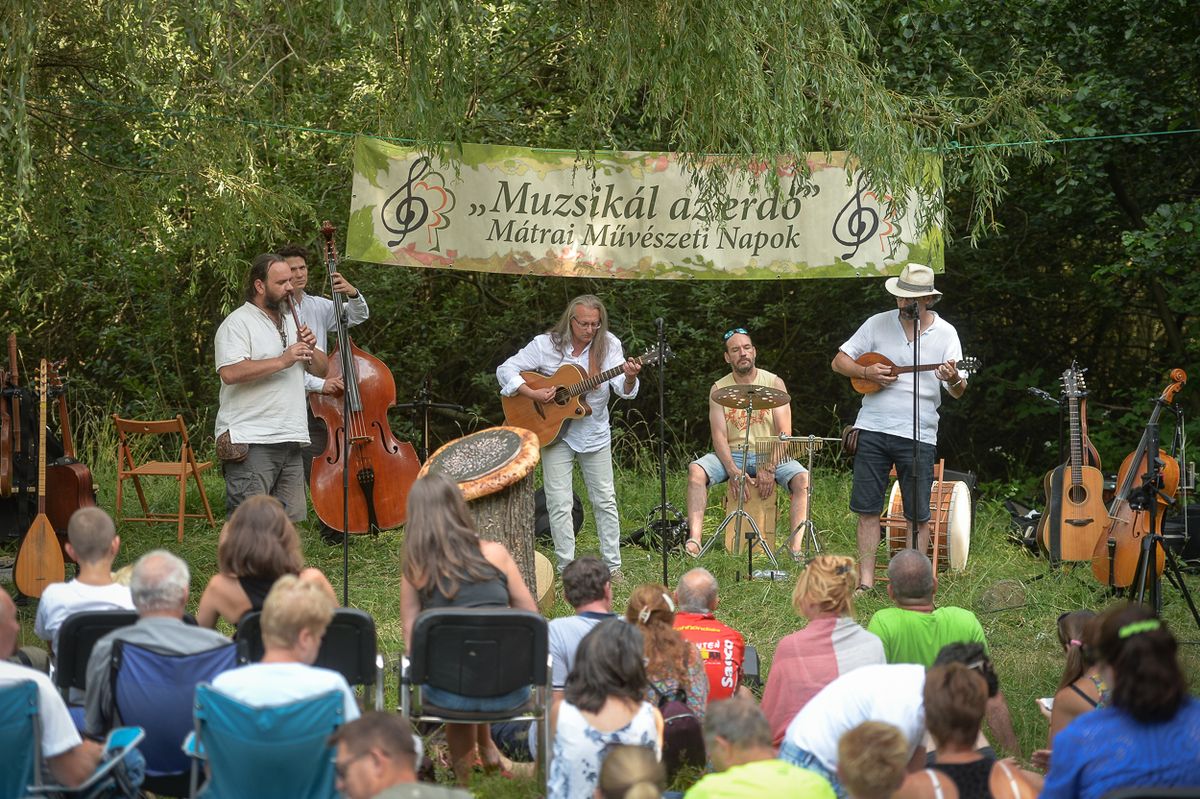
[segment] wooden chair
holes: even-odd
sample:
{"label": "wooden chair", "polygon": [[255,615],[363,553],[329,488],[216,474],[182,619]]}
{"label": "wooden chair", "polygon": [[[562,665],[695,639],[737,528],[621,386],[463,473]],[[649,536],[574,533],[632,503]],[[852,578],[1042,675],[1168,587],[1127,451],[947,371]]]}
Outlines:
{"label": "wooden chair", "polygon": [[[177,521],[177,540],[182,543],[184,518],[206,518],[211,525],[216,525],[201,479],[201,473],[212,466],[212,461],[197,462],[181,414],[169,420],[140,420],[124,419],[113,413],[113,418],[119,437],[117,464],[118,478],[116,506],[116,518],[121,520],[124,481],[132,479],[143,513],[141,517],[126,517],[125,521],[154,523]],[[178,484],[178,506],[176,513],[154,512],[150,511],[141,482],[142,477],[174,477]],[[180,439],[178,460],[149,460],[140,464],[136,462],[130,440],[134,436],[175,436]],[[204,513],[185,513],[188,477],[194,479],[204,506]],[[160,445],[165,454],[167,447],[165,443]]]}

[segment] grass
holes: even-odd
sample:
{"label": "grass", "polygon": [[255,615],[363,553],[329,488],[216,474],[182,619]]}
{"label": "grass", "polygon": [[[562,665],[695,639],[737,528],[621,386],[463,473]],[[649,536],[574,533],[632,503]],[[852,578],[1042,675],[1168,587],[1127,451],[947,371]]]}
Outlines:
{"label": "grass", "polygon": [[[1007,515],[998,496],[984,496],[979,503],[968,563],[962,572],[941,572],[936,602],[976,611],[984,627],[1024,754],[1045,745],[1047,724],[1035,706],[1037,697],[1052,695],[1063,665],[1055,633],[1055,619],[1061,612],[1082,608],[1100,609],[1112,600],[1086,567],[1051,573],[1045,560],[1036,558],[1007,540]],[[718,546],[700,562],[721,581],[720,617],[743,633],[762,655],[765,679],[777,640],[804,624],[790,608],[791,582],[747,581],[745,559],[726,554]],[[402,649],[399,614],[399,574],[402,531],[389,531],[376,536],[355,536],[351,542],[349,564],[349,603],[372,614],[377,621],[381,649],[393,661]],[[189,520],[182,545],[176,542],[174,524],[120,524],[122,547],[117,566],[127,564],[146,551],[163,546],[186,558],[192,569],[192,611],[216,565],[217,527]],[[848,509],[850,482],[847,465],[826,454],[815,463],[813,511],[824,551],[853,555],[855,518]],[[659,501],[659,482],[654,459],[643,454],[623,461],[636,463],[636,471],[618,468],[617,483],[624,532],[643,526]],[[1181,654],[1195,689],[1200,668],[1196,645],[1200,635],[1179,592],[1164,581],[1164,616],[1182,643]],[[616,607],[622,609],[634,585],[662,580],[661,555],[638,548],[623,549],[625,582],[614,589]],[[301,531],[306,562],[323,569],[341,597],[343,586],[341,548],[326,546],[313,531],[312,515]],[[474,788],[481,796],[526,797],[538,795],[531,781],[480,777]],[[93,461],[102,506],[112,512],[115,497],[113,465],[99,453]],[[681,459],[674,459],[668,478],[668,498],[682,511],[687,480]],[[208,472],[204,481],[219,522],[223,514],[223,482],[217,471]],[[33,629],[36,603],[21,606],[22,644],[37,644]],[[599,550],[589,509],[577,546],[580,554]],[[888,601],[876,594],[857,602],[855,615],[862,624]],[[162,480],[149,491],[153,503],[171,508],[175,484]],[[671,583],[695,562],[674,554],[667,565]],[[720,522],[719,493],[714,490],[705,524],[709,533]],[[559,590],[551,616],[570,614]],[[388,703],[394,707],[396,692],[394,672],[388,672]],[[1200,578],[1187,574],[1186,584],[1200,598]],[[189,498],[189,509],[200,508],[194,489]],[[786,558],[780,567],[794,573],[797,568]],[[7,544],[7,555],[15,554],[15,544]],[[780,503],[780,517],[786,519],[785,503]]]}

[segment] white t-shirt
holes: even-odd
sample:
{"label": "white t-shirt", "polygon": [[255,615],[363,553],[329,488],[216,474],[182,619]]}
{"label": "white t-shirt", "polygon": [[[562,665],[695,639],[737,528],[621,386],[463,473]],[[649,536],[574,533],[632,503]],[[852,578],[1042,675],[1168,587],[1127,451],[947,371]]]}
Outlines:
{"label": "white t-shirt", "polygon": [[787,728],[784,741],[812,754],[830,771],[836,771],[838,756],[838,742],[844,733],[866,721],[886,722],[900,729],[908,742],[910,757],[924,737],[923,691],[926,671],[925,666],[910,664],[875,664],[861,667],[840,676],[815,695],[799,712]]}
{"label": "white t-shirt", "polygon": [[68,616],[78,612],[117,609],[134,610],[129,587],[115,583],[103,586],[93,586],[73,580],[65,583],[55,583],[46,587],[39,601],[35,622],[35,634],[43,640],[51,642],[52,647],[57,651],[59,629]]}
{"label": "white t-shirt", "polygon": [[[897,381],[874,393],[864,395],[855,426],[861,429],[890,434],[912,440],[912,395],[914,379],[919,380],[919,440],[925,443],[936,444],[941,400],[941,384],[933,370],[898,375]],[[913,344],[908,341],[897,309],[870,316],[840,349],[854,360],[868,352],[879,352],[898,366],[915,366]],[[961,360],[963,356],[958,334],[951,324],[935,313],[933,323],[922,330],[920,340],[920,364],[939,364],[949,360]]]}
{"label": "white t-shirt", "polygon": [[[234,443],[309,443],[303,361],[256,380],[231,385],[221,382],[215,429],[216,437],[228,430]],[[217,369],[246,360],[260,360],[278,357],[285,349],[279,330],[265,312],[252,303],[245,303],[222,322],[215,337],[215,363]],[[284,335],[289,346],[298,342],[297,328],[289,312],[282,315]]]}
{"label": "white t-shirt", "polygon": [[223,694],[253,707],[269,707],[307,699],[335,690],[340,690],[344,697],[345,722],[358,719],[360,713],[354,694],[343,676],[336,671],[299,663],[254,663],[221,673],[212,682],[212,687]]}
{"label": "white t-shirt", "polygon": [[39,715],[42,731],[41,745],[43,758],[52,758],[60,755],[81,744],[81,738],[63,700],[49,678],[44,674],[33,669],[4,661],[0,661],[0,685],[10,685],[17,682],[33,680],[38,686]]}

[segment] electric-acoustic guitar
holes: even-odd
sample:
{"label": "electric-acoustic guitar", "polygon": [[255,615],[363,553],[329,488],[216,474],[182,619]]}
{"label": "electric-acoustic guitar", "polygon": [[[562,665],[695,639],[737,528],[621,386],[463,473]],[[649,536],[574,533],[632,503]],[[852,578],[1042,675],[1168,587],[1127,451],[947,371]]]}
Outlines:
{"label": "electric-acoustic guitar", "polygon": [[[551,387],[556,389],[553,400],[546,403],[518,394],[501,398],[506,424],[530,430],[537,435],[543,447],[556,443],[565,434],[567,423],[590,415],[593,411],[584,398],[587,393],[623,372],[623,364],[589,377],[575,364],[565,364],[549,377],[534,371],[524,371],[520,373],[529,387],[535,390]],[[653,347],[633,359],[644,367],[656,365],[659,359],[659,347]],[[663,362],[669,361],[673,354],[669,347],[664,347]]]}
{"label": "electric-acoustic guitar", "polygon": [[[896,376],[907,373],[937,370],[942,364],[938,363],[904,366],[897,366],[883,354],[875,352],[868,352],[855,359],[855,363],[866,368],[875,364],[883,364],[889,367],[889,374]],[[866,378],[854,377],[851,381],[853,388],[860,394],[869,394],[877,392],[883,388],[882,384]],[[979,371],[981,364],[977,358],[967,357],[956,362],[956,368],[964,378]]]}

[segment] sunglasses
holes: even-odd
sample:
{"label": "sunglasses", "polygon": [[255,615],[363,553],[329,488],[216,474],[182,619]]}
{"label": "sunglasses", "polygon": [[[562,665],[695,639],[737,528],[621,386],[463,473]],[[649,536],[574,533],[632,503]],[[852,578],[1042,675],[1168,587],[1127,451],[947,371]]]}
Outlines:
{"label": "sunglasses", "polygon": [[737,327],[729,330],[724,333],[723,340],[726,341],[734,335],[736,334],[749,335],[747,330],[741,327]]}

